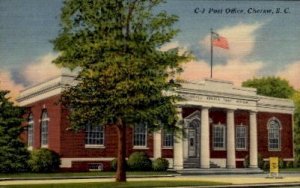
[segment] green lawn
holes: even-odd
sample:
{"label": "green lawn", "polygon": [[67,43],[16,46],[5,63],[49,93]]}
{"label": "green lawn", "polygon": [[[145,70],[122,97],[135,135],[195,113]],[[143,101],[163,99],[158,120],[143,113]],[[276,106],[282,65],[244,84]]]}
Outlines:
{"label": "green lawn", "polygon": [[[74,177],[93,176],[98,177],[105,176],[109,176],[113,177],[115,176],[115,172],[83,172],[73,173],[69,173],[65,172],[67,173],[18,173],[8,174],[0,173],[0,178],[34,178],[53,177]],[[172,175],[177,173],[175,172],[155,172],[152,171],[148,172],[127,172],[127,175],[130,176],[145,176],[164,175]]]}
{"label": "green lawn", "polygon": [[300,168],[285,168],[283,169],[279,169],[279,172],[300,172]]}
{"label": "green lawn", "polygon": [[75,183],[53,184],[49,184],[27,185],[10,185],[0,186],[2,188],[58,188],[56,187],[63,188],[141,188],[162,187],[168,187],[189,186],[199,186],[220,185],[227,185],[229,184],[215,182],[195,181],[137,181],[133,182],[119,183],[114,182],[92,183]]}

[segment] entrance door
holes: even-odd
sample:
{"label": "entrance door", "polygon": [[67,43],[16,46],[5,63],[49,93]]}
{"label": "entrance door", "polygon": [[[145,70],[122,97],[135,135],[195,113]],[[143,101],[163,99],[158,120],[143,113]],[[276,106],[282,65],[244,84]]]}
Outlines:
{"label": "entrance door", "polygon": [[188,157],[197,157],[197,151],[198,135],[198,129],[200,124],[199,120],[194,119],[196,120],[191,121],[188,128]]}
{"label": "entrance door", "polygon": [[190,129],[189,131],[188,138],[188,142],[189,146],[188,151],[188,156],[191,157],[196,157],[196,130],[194,129]]}

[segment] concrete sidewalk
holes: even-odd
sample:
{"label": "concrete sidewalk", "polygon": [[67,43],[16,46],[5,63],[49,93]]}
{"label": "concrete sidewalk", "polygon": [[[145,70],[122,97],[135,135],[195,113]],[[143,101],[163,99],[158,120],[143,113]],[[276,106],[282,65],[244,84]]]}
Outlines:
{"label": "concrete sidewalk", "polygon": [[[266,178],[268,175],[264,174],[255,175],[209,175],[185,176],[163,177],[136,177],[128,178],[128,181],[153,181],[157,180],[166,181],[207,181],[222,182],[226,183],[233,184],[233,185],[229,187],[244,187],[244,186],[251,187],[263,187],[267,186],[272,187],[279,186],[283,187],[288,186],[294,186],[298,185],[300,188],[300,174],[279,174],[283,177],[280,179],[274,179]],[[113,178],[98,178],[94,178],[82,179],[58,179],[36,180],[7,180],[9,181],[4,180],[0,181],[0,185],[15,185],[36,184],[46,184],[69,183],[77,183],[100,182],[113,182],[116,180]],[[216,187],[227,187],[229,186],[213,186]]]}

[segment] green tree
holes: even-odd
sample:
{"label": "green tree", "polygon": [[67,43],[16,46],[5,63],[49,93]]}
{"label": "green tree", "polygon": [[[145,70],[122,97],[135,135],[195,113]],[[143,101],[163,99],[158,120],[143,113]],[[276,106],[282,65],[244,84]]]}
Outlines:
{"label": "green tree", "polygon": [[26,147],[20,139],[20,135],[23,130],[21,123],[23,120],[22,116],[24,112],[22,108],[14,106],[14,105],[7,97],[8,91],[0,90],[0,172],[18,172],[26,170],[27,166],[27,161],[29,157],[29,154]]}
{"label": "green tree", "polygon": [[65,0],[61,15],[61,31],[53,42],[55,50],[61,53],[54,62],[55,64],[73,69],[79,67],[79,72],[77,78],[77,85],[67,88],[63,95],[63,103],[71,108],[70,119],[72,127],[76,130],[82,129],[88,124],[93,124],[113,126],[118,130],[118,155],[116,181],[126,181],[125,159],[126,137],[125,131],[127,126],[131,126],[137,123],[143,123],[151,130],[159,128],[175,128],[176,119],[176,110],[174,104],[178,98],[170,93],[179,85],[176,80],[169,81],[172,76],[181,71],[180,64],[186,60],[187,54],[179,55],[177,48],[166,51],[159,50],[162,45],[170,41],[179,31],[171,27],[178,20],[177,16],[168,14],[164,11],[159,10],[158,6],[164,1],[162,0],[76,0]]}
{"label": "green tree", "polygon": [[[300,159],[300,91],[296,91],[293,96],[292,99],[294,100],[295,106],[294,123],[294,139],[295,147],[296,159],[298,160]],[[299,160],[298,162],[298,163],[300,162]]]}
{"label": "green tree", "polygon": [[263,77],[261,78],[256,78],[249,80],[246,81],[242,83],[242,86],[247,87],[252,87],[257,89],[257,94],[273,97],[282,98],[289,98],[293,96],[294,91],[293,87],[289,85],[288,81],[279,77]]}

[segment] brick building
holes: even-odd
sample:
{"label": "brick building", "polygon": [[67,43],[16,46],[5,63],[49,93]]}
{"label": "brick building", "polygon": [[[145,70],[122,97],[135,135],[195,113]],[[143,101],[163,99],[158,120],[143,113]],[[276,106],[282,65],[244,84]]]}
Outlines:
{"label": "brick building", "polygon": [[[179,170],[186,168],[211,168],[217,166],[227,168],[238,168],[243,167],[243,162],[246,156],[250,156],[250,167],[257,168],[257,157],[260,153],[266,161],[270,156],[277,156],[286,161],[293,161],[293,113],[294,107],[293,102],[287,99],[281,99],[261,96],[256,94],[256,89],[250,88],[236,87],[230,82],[210,79],[194,83],[190,82],[184,83],[177,93],[187,100],[177,103],[179,117],[183,132],[178,134],[185,135],[176,137],[171,133],[162,130],[157,132],[149,133],[144,125],[137,125],[127,128],[127,140],[126,144],[127,156],[136,151],[144,151],[152,159],[160,157],[168,159],[170,163],[170,167]],[[74,75],[65,72],[62,75],[42,83],[29,87],[21,92],[18,102],[22,106],[28,107],[29,111],[27,115],[28,121],[28,129],[22,137],[27,144],[29,150],[46,147],[53,150],[60,154],[62,163],[60,169],[72,171],[83,171],[100,168],[106,170],[110,169],[110,161],[116,157],[117,149],[117,133],[113,126],[87,126],[85,131],[75,133],[68,129],[69,125],[67,118],[68,111],[59,102],[62,91],[65,85],[74,82]]]}

